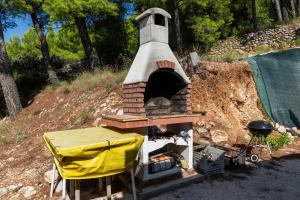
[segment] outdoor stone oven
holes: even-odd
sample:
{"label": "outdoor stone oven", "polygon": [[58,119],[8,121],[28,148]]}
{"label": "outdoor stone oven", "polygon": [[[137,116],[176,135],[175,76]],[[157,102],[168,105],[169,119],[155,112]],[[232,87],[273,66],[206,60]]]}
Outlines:
{"label": "outdoor stone oven", "polygon": [[[135,172],[136,176],[141,182],[141,189],[155,179],[159,180],[163,177],[176,178],[189,176],[193,170],[193,134],[192,123],[199,121],[209,120],[210,117],[192,113],[190,95],[191,85],[189,80],[178,61],[171,50],[168,43],[168,19],[171,18],[170,14],[159,8],[150,8],[136,18],[140,25],[140,46],[135,58],[123,83],[123,97],[124,103],[123,107],[124,115],[104,115],[101,120],[101,124],[111,127],[121,129],[129,129],[136,131],[144,136],[143,144],[139,153],[139,157]],[[141,193],[147,194],[147,192],[142,189]],[[165,126],[162,130],[160,126]],[[178,161],[182,164],[177,165]]]}
{"label": "outdoor stone oven", "polygon": [[186,114],[191,114],[191,107],[190,92],[191,86],[190,81],[186,75],[178,61],[171,50],[168,43],[168,19],[171,18],[170,14],[159,8],[151,8],[136,18],[140,25],[140,47],[123,84],[123,104],[124,114],[128,115],[149,116],[165,115]]}

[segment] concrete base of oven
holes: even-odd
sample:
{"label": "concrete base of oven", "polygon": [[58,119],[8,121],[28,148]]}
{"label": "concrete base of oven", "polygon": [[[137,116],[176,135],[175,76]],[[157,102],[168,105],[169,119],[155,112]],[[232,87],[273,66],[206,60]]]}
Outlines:
{"label": "concrete base of oven", "polygon": [[182,168],[176,166],[170,169],[164,171],[153,173],[149,173],[149,153],[154,151],[160,149],[166,145],[173,144],[172,148],[168,149],[167,151],[171,150],[183,156],[187,163],[189,167],[187,170],[188,171],[193,169],[193,132],[191,123],[186,123],[182,124],[178,124],[168,125],[167,128],[170,131],[179,133],[181,131],[187,131],[189,136],[186,138],[178,137],[178,139],[169,138],[157,139],[155,141],[149,140],[147,127],[144,132],[145,133],[144,140],[143,144],[139,153],[139,161],[136,172],[136,177],[142,182],[146,182],[151,180],[160,178],[174,174],[182,173]]}

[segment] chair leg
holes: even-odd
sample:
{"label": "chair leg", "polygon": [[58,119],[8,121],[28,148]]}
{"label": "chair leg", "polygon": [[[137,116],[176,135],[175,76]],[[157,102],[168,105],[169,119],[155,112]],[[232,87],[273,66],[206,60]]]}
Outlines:
{"label": "chair leg", "polygon": [[66,179],[63,179],[63,186],[62,195],[62,199],[65,200],[66,198]]}
{"label": "chair leg", "polygon": [[135,170],[131,169],[131,180],[132,186],[133,200],[136,200],[136,191],[135,182],[134,171]]}
{"label": "chair leg", "polygon": [[108,176],[106,178],[106,184],[107,196],[107,200],[110,200],[111,198],[111,178],[112,177]]}
{"label": "chair leg", "polygon": [[80,200],[80,180],[75,180],[75,200]]}
{"label": "chair leg", "polygon": [[53,196],[54,184],[55,180],[55,176],[56,168],[55,163],[53,163],[52,173],[51,180],[50,195],[51,198]]}

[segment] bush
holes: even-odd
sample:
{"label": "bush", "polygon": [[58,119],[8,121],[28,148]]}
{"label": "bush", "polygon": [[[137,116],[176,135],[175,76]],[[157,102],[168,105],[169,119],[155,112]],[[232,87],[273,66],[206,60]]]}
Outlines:
{"label": "bush", "polygon": [[289,143],[290,141],[291,143],[291,140],[288,135],[287,133],[282,133],[284,134],[276,135],[269,135],[267,139],[268,143],[269,141],[270,148],[274,151],[276,151],[283,147],[284,145]]}
{"label": "bush", "polygon": [[291,45],[296,45],[294,46],[299,47],[300,45],[300,37],[298,37],[292,42],[294,43]]}

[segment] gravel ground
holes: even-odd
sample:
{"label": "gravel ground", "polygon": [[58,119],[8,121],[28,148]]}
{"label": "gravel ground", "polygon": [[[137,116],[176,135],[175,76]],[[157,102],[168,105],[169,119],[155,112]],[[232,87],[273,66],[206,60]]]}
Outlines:
{"label": "gravel ground", "polygon": [[276,200],[293,200],[300,199],[300,161],[298,158],[293,160],[281,160],[266,164],[257,168],[255,167],[249,167],[246,169],[230,172],[223,177],[212,177],[202,182],[195,184],[173,191],[167,192],[152,199],[154,200],[169,200],[174,199],[197,200],[248,200],[252,199],[259,200],[257,199]]}

